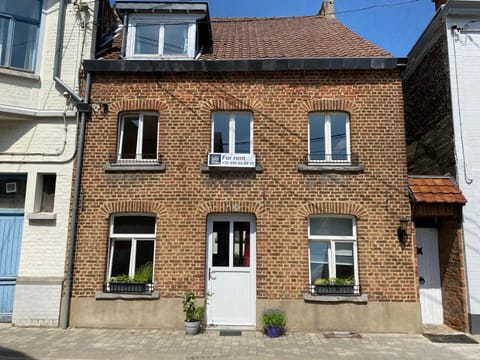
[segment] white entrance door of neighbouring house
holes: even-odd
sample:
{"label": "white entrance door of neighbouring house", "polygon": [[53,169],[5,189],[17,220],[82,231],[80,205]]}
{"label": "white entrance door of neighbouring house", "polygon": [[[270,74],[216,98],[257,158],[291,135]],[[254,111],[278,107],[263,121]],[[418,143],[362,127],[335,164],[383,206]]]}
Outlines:
{"label": "white entrance door of neighbouring house", "polygon": [[254,326],[256,317],[256,230],[255,217],[247,214],[217,214],[208,216],[207,229],[207,272],[206,276],[207,290],[210,295],[207,306],[207,322],[208,326],[226,325],[233,326],[237,325]]}
{"label": "white entrance door of neighbouring house", "polygon": [[416,228],[417,240],[417,249],[420,297],[423,324],[443,324],[443,311],[439,261],[438,238],[437,229],[431,228]]}

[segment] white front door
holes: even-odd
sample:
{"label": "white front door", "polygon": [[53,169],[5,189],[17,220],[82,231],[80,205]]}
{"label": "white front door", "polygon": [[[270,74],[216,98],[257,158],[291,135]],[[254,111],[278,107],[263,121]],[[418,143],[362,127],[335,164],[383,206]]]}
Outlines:
{"label": "white front door", "polygon": [[417,242],[418,271],[419,275],[420,298],[422,315],[423,324],[443,324],[443,311],[439,261],[438,240],[437,230],[433,228],[416,228]]}
{"label": "white front door", "polygon": [[208,299],[207,310],[207,324],[212,326],[219,325],[244,325],[254,326],[256,317],[256,243],[255,239],[256,229],[254,216],[245,214],[218,214],[208,216],[207,229],[207,290],[210,295]]}

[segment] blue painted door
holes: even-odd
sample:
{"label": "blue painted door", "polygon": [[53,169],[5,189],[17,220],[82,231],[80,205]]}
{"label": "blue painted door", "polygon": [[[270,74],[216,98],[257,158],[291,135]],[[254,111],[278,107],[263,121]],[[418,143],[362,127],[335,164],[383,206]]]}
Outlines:
{"label": "blue painted door", "polygon": [[11,322],[12,318],[14,293],[18,270],[23,224],[23,210],[11,209],[0,209],[0,322]]}

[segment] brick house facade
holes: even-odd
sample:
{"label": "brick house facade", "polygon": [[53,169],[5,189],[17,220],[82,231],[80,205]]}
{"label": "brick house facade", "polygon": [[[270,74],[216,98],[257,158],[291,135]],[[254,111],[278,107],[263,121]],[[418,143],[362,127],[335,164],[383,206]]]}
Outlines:
{"label": "brick house facade", "polygon": [[[412,242],[400,243],[397,234],[400,217],[410,217],[404,135],[401,62],[350,32],[334,19],[307,17],[306,21],[313,21],[333,30],[349,32],[352,57],[346,62],[332,49],[326,49],[327,62],[313,60],[294,62],[288,53],[283,59],[257,60],[221,57],[217,46],[232,46],[216,38],[224,21],[212,19],[214,50],[208,56],[217,59],[147,62],[119,59],[109,54],[105,59],[85,62],[85,68],[92,75],[91,102],[95,110],[87,124],[81,187],[82,191],[75,251],[71,322],[73,326],[151,327],[178,328],[182,326],[181,298],[188,289],[203,297],[209,289],[211,278],[222,278],[219,270],[214,277],[210,274],[220,247],[209,242],[217,218],[249,217],[250,235],[250,250],[240,250],[240,256],[249,258],[247,265],[253,274],[253,293],[246,290],[253,300],[252,320],[248,325],[260,327],[260,316],[264,308],[279,307],[286,311],[289,330],[330,329],[360,331],[419,331],[420,321],[415,259]],[[148,295],[111,294],[105,287],[112,260],[115,220],[117,214],[152,214],[155,218],[153,293]],[[336,271],[351,261],[355,262],[355,292],[346,296],[320,296],[313,291],[310,271],[314,252],[309,235],[318,215],[344,219],[354,225],[352,250],[341,250],[337,242]],[[249,114],[255,167],[213,166],[207,159],[215,143],[211,128],[217,114]],[[349,162],[339,163],[309,163],[309,115],[318,114],[327,117],[345,113],[348,119]],[[123,164],[118,159],[125,113],[158,116],[158,145],[155,165],[143,167],[133,161]],[[217,316],[214,307],[221,308],[221,290],[216,289],[207,306],[207,323]],[[227,24],[236,27],[238,36],[241,26],[262,26],[267,20],[244,20]],[[301,22],[302,18],[287,18],[281,21]],[[299,57],[309,58],[308,48]],[[230,325],[247,324],[233,320]]]}

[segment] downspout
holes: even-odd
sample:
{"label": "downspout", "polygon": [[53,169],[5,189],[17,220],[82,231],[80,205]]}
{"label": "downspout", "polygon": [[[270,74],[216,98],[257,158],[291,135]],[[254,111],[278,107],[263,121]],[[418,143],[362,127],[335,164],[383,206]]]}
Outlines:
{"label": "downspout", "polygon": [[[83,158],[84,142],[86,123],[86,112],[81,112],[80,131],[77,149],[77,158],[74,187],[72,213],[69,241],[69,245],[68,264],[65,282],[65,289],[64,312],[61,327],[63,329],[67,329],[69,325],[71,299],[72,279],[73,267],[74,251],[76,236],[77,220],[79,201],[81,175]],[[86,76],[85,97],[83,103],[87,107],[90,99],[91,83],[91,73],[87,72]]]}

